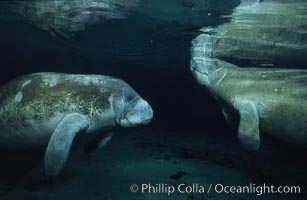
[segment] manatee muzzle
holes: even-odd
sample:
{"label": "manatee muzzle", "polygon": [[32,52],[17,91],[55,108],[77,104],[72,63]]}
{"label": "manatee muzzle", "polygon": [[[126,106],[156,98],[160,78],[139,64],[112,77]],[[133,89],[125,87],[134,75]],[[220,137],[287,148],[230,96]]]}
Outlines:
{"label": "manatee muzzle", "polygon": [[145,125],[151,122],[151,121],[153,117],[153,111],[150,105],[146,101],[141,98],[136,98],[132,103],[131,101],[127,107],[128,111],[126,113],[120,121],[120,125],[124,127],[127,127],[141,125]]}

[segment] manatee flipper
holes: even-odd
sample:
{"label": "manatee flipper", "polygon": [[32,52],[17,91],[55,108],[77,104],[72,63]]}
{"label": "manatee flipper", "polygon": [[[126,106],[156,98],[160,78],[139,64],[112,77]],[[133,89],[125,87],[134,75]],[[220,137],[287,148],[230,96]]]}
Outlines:
{"label": "manatee flipper", "polygon": [[246,149],[251,150],[256,150],[258,149],[260,145],[259,124],[259,119],[257,110],[255,104],[252,103],[247,101],[239,101],[241,102],[237,102],[236,107],[240,115],[240,119],[238,131],[238,137],[240,142]]}
{"label": "manatee flipper", "polygon": [[113,132],[107,132],[109,133],[101,134],[97,136],[84,146],[84,151],[88,153],[90,153],[98,150],[105,146],[112,138],[113,134]]}
{"label": "manatee flipper", "polygon": [[76,113],[66,115],[56,128],[53,133],[48,144],[44,159],[44,163],[45,171],[48,176],[54,176],[58,175],[65,166],[70,150],[73,141],[77,133],[84,131],[88,128],[89,124],[88,118]]}

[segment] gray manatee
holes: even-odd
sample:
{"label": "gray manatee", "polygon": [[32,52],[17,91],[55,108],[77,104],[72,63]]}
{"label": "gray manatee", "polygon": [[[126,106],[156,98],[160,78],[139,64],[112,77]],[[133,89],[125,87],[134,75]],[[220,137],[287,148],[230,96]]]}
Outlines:
{"label": "gray manatee", "polygon": [[[149,104],[143,99],[126,83],[119,79],[111,77],[99,75],[85,75],[54,73],[35,73],[21,76],[13,80],[0,88],[0,148],[11,149],[22,149],[48,145],[45,155],[44,164],[46,174],[50,176],[55,176],[59,174],[64,167],[67,160],[72,143],[77,134],[88,134],[108,130],[117,126],[128,127],[148,124],[151,120],[153,116],[153,111]],[[111,138],[111,134],[101,140],[99,147],[104,146]]]}
{"label": "gray manatee", "polygon": [[0,2],[2,12],[6,12],[9,17],[23,20],[40,28],[48,31],[56,37],[58,33],[62,36],[69,37],[72,32],[84,30],[87,25],[100,23],[100,22],[112,19],[121,19],[126,18],[129,13],[137,8],[140,0],[62,0],[53,0],[49,1],[43,0],[29,0],[25,1],[15,0]]}
{"label": "gray manatee", "polygon": [[257,150],[260,145],[260,131],[271,135],[289,143],[307,146],[307,70],[294,69],[260,68],[240,68],[232,64],[215,57],[213,52],[215,43],[215,36],[208,34],[202,34],[193,41],[191,65],[191,70],[196,79],[201,85],[205,85],[218,101],[222,107],[225,118],[230,123],[238,121],[238,137],[241,144],[246,148],[252,150]]}

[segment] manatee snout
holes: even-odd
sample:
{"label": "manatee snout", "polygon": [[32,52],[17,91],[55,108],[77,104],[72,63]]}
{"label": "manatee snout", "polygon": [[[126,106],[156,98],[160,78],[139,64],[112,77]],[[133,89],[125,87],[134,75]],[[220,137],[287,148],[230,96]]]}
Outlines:
{"label": "manatee snout", "polygon": [[145,125],[151,122],[151,121],[153,117],[153,111],[151,107],[148,102],[143,99],[139,97],[137,98],[136,98],[131,102],[129,102],[127,108],[126,107],[127,112],[124,115],[120,122],[120,125],[123,127],[127,127],[141,125]]}

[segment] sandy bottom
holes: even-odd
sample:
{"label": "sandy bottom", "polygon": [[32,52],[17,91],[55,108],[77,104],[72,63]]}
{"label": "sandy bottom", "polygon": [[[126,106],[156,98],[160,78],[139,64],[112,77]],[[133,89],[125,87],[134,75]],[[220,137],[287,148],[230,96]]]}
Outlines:
{"label": "sandy bottom", "polygon": [[[67,166],[63,174],[55,179],[47,178],[44,174],[41,159],[42,151],[9,154],[4,152],[1,153],[1,163],[0,200],[7,200],[60,200],[64,199],[75,200],[83,199],[98,200],[165,200],[171,199],[182,200],[203,200],[212,199],[216,200],[237,199],[241,200],[254,199],[277,199],[281,200],[298,199],[307,199],[306,189],[307,183],[307,164],[302,161],[307,155],[299,150],[290,150],[265,144],[259,152],[251,153],[244,150],[239,146],[236,140],[224,139],[220,136],[210,136],[200,133],[196,133],[154,130],[146,127],[140,128],[119,130],[114,136],[110,143],[98,152],[90,153],[84,153],[77,142],[71,153]],[[231,193],[218,193],[215,189],[221,190],[221,186],[249,186],[255,184],[254,186],[263,186],[264,182],[267,185],[281,186],[300,185],[302,194],[265,194],[258,196],[255,191],[253,194]],[[183,194],[176,189],[181,184],[193,187],[194,183],[194,191],[190,192],[191,188],[182,186],[181,190],[186,190]],[[138,187],[138,192],[131,192],[130,187],[135,183]],[[150,191],[146,188],[142,193],[142,187],[149,186],[153,186]],[[166,193],[174,187],[175,191],[171,194]],[[211,184],[211,190],[207,192]]]}

